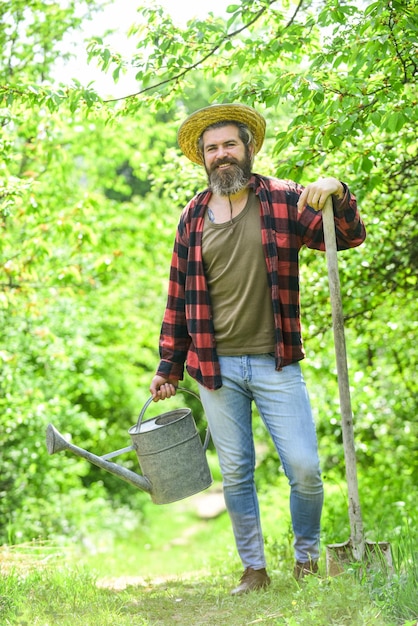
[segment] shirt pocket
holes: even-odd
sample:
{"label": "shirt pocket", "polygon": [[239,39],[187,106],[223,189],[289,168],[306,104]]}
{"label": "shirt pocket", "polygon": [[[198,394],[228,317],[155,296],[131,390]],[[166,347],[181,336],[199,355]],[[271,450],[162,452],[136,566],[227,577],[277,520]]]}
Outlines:
{"label": "shirt pocket", "polygon": [[293,257],[292,249],[291,240],[288,232],[282,232],[274,231],[274,234],[279,264],[285,266],[289,266],[292,261],[292,255]]}

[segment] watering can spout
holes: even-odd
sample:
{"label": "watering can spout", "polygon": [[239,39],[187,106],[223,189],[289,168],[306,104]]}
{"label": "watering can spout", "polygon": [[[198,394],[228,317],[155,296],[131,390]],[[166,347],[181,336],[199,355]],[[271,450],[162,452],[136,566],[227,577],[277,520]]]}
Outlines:
{"label": "watering can spout", "polygon": [[[67,441],[52,424],[49,424],[46,431],[46,441],[49,454],[53,454],[67,449],[77,456],[84,458],[92,464],[118,477],[136,487],[150,494],[152,490],[151,482],[145,477],[135,473],[115,463],[109,461],[90,452]],[[128,447],[122,451],[134,450],[133,446]]]}

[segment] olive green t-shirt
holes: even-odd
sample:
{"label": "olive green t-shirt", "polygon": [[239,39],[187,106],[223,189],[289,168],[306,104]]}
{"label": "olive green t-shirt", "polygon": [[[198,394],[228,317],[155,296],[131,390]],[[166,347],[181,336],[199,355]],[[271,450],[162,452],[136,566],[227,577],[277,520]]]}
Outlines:
{"label": "olive green t-shirt", "polygon": [[232,221],[219,224],[211,222],[206,212],[203,235],[202,250],[204,267],[212,305],[217,354],[222,355],[258,354],[272,352],[275,348],[274,333],[274,322],[270,290],[268,286],[266,265],[262,247],[260,221],[259,202],[253,191],[250,191],[246,206]]}

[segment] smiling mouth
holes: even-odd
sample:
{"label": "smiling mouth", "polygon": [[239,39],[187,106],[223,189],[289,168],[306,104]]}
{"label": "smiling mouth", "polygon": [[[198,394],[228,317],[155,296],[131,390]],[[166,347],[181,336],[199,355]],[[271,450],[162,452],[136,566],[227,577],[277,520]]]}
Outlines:
{"label": "smiling mouth", "polygon": [[230,167],[235,164],[232,162],[225,162],[218,165],[215,165],[215,169],[222,170],[222,169],[226,169]]}

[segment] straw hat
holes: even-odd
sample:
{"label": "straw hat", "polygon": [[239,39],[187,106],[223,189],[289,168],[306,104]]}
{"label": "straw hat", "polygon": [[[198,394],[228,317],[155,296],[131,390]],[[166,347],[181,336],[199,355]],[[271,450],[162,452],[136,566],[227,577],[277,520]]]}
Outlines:
{"label": "straw hat", "polygon": [[234,121],[246,124],[253,134],[255,149],[255,155],[261,148],[264,140],[266,121],[257,111],[248,106],[240,104],[215,104],[199,110],[190,115],[182,124],[179,129],[177,138],[181,151],[192,161],[200,165],[204,165],[199,149],[198,142],[201,135],[208,126],[221,121]]}

